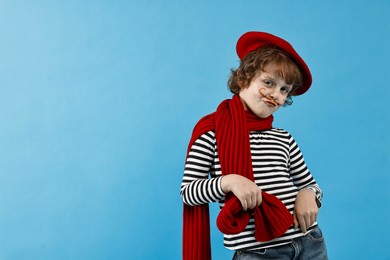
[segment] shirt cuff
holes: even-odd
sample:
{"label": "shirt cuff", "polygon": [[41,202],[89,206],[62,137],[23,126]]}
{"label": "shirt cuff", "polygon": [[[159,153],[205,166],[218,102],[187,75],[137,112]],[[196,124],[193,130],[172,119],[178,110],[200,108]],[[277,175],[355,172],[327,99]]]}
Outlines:
{"label": "shirt cuff", "polygon": [[321,201],[321,194],[313,187],[310,186],[306,187],[306,188],[314,192],[315,194],[315,200],[318,208],[320,208],[322,204]]}

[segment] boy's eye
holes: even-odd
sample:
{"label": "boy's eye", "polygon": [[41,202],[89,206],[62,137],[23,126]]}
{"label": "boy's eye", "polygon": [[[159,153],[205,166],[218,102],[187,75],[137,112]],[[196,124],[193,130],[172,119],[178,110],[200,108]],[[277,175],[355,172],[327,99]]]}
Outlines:
{"label": "boy's eye", "polygon": [[282,90],[281,91],[286,94],[287,94],[292,90],[290,88],[284,87],[280,89]]}
{"label": "boy's eye", "polygon": [[269,80],[265,80],[264,83],[268,86],[273,86],[274,84],[274,82]]}

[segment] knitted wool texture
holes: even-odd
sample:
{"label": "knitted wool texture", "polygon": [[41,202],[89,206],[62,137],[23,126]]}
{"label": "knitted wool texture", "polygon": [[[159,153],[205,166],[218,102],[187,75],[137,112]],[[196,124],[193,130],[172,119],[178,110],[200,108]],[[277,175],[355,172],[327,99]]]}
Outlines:
{"label": "knitted wool texture", "polygon": [[[249,132],[255,130],[266,130],[272,128],[273,116],[262,119],[249,112],[244,110],[242,102],[238,96],[234,95],[232,99],[223,101],[218,107],[216,112],[202,118],[195,127],[189,144],[187,154],[188,154],[193,143],[203,134],[211,130],[215,131],[216,139],[221,169],[223,175],[232,174],[238,174],[254,181],[253,171],[249,139]],[[217,225],[221,232],[225,234],[237,234],[243,231],[247,225],[253,211],[255,223],[255,237],[257,241],[263,242],[271,240],[284,234],[293,223],[293,217],[281,201],[273,195],[263,192],[262,195],[263,200],[261,205],[253,210],[243,211],[241,204],[237,198],[231,193],[226,194],[225,200],[225,204],[218,216],[217,221]],[[210,232],[209,213],[208,204],[193,206],[184,205],[183,216],[183,260],[206,260],[211,259]]]}

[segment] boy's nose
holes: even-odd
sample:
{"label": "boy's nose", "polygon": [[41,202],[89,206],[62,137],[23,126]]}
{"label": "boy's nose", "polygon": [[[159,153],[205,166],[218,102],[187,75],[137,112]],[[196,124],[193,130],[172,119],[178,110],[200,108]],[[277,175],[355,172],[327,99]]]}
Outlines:
{"label": "boy's nose", "polygon": [[271,91],[269,95],[272,99],[277,100],[279,97],[279,93],[278,92],[273,90],[274,91]]}

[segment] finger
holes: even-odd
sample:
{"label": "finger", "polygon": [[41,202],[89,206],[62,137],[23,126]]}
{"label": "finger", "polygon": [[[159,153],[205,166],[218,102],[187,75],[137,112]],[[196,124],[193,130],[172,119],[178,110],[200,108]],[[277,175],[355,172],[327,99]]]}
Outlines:
{"label": "finger", "polygon": [[307,224],[306,226],[305,218],[301,216],[299,218],[298,216],[298,221],[301,229],[303,233],[306,233],[307,229]]}
{"label": "finger", "polygon": [[299,225],[298,220],[296,216],[296,214],[293,215],[294,223],[294,228],[298,228]]}
{"label": "finger", "polygon": [[306,229],[304,233],[306,233],[307,229],[312,225],[311,219],[312,219],[310,215],[306,215],[304,219],[305,219]]}
{"label": "finger", "polygon": [[250,207],[248,208],[252,209],[256,207],[257,203],[257,194],[253,194],[251,198],[251,199]]}
{"label": "finger", "polygon": [[252,201],[253,201],[250,196],[249,199],[248,197],[246,201],[247,203],[247,209],[252,209]]}
{"label": "finger", "polygon": [[262,196],[260,190],[257,194],[257,206],[260,206],[262,202]]}
{"label": "finger", "polygon": [[310,226],[314,224],[317,218],[317,215],[316,214],[312,214],[310,218]]}
{"label": "finger", "polygon": [[245,211],[247,210],[247,201],[245,199],[243,199],[241,200],[240,201],[244,212]]}

